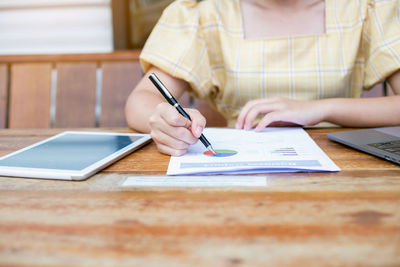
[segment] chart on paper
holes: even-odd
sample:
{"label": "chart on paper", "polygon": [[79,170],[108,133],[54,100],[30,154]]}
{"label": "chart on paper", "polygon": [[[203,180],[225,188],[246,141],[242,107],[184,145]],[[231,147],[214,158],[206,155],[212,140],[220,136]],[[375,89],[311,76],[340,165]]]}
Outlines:
{"label": "chart on paper", "polygon": [[215,150],[216,154],[210,151],[206,151],[203,153],[205,156],[214,157],[229,157],[237,154],[238,152],[234,150],[222,149],[217,149]]}
{"label": "chart on paper", "polygon": [[219,174],[224,173],[228,174],[241,173],[311,171],[336,171],[340,170],[315,143],[302,128],[269,128],[260,133],[252,131],[248,131],[232,129],[219,129],[207,128],[204,133],[212,144],[217,154],[213,155],[211,151],[204,151],[204,146],[200,143],[191,146],[186,155],[179,157],[171,157],[167,174],[172,175],[195,174]]}
{"label": "chart on paper", "polygon": [[298,155],[295,149],[296,148],[290,147],[283,147],[285,148],[280,148],[270,152],[272,153],[270,154],[281,156],[296,156]]}

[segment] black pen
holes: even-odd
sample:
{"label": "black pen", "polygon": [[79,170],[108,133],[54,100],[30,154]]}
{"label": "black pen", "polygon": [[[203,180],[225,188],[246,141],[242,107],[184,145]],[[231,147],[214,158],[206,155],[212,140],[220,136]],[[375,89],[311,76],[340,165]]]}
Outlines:
{"label": "black pen", "polygon": [[[175,107],[180,114],[191,121],[190,117],[181,106],[178,102],[164,85],[154,73],[149,74],[149,78],[151,81],[160,92],[171,105]],[[203,143],[207,150],[211,151],[213,154],[217,154],[212,147],[210,143],[202,133],[199,138],[199,140]]]}

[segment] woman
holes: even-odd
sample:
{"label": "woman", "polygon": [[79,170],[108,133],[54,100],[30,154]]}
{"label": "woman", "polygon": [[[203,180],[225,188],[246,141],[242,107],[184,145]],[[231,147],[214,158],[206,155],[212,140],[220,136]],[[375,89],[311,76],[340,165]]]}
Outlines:
{"label": "woman", "polygon": [[[279,124],[315,125],[324,122],[353,127],[369,127],[400,124],[400,82],[400,4],[399,0],[383,1],[362,0],[356,1],[318,0],[206,0],[199,3],[193,0],[177,0],[166,9],[147,42],[141,55],[141,63],[146,73],[155,72],[177,99],[187,90],[197,97],[205,99],[228,119],[228,126],[240,129],[251,129],[254,125],[257,132],[267,126]],[[126,106],[126,117],[130,126],[139,131],[150,132],[160,152],[178,156],[184,154],[189,146],[196,142],[206,124],[204,117],[196,110],[188,110],[193,122],[188,121],[166,102],[145,75],[129,97]],[[367,90],[386,79],[396,95],[388,97],[360,99],[362,90]]]}

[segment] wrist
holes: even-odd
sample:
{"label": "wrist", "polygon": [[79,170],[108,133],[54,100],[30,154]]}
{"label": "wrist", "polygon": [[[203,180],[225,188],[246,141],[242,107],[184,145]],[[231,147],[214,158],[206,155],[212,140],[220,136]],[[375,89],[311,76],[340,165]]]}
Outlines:
{"label": "wrist", "polygon": [[334,104],[334,100],[332,99],[322,99],[320,100],[316,100],[317,109],[319,113],[319,121],[322,122],[331,122],[331,120]]}

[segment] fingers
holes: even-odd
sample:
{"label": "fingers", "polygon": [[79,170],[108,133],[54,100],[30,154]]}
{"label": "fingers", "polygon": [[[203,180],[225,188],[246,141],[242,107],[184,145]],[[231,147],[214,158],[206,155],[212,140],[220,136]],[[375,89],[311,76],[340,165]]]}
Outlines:
{"label": "fingers", "polygon": [[182,127],[174,127],[163,123],[156,126],[152,126],[151,129],[150,134],[152,138],[155,142],[160,152],[171,155],[182,155],[186,152],[190,145],[195,144],[198,140],[198,138],[194,137],[189,129]]}
{"label": "fingers", "polygon": [[182,127],[173,127],[169,125],[160,125],[156,127],[152,127],[150,134],[152,135],[153,140],[178,149],[183,149],[188,148],[188,146],[197,142],[197,138],[193,136],[190,130],[186,128]]}
{"label": "fingers", "polygon": [[280,127],[285,126],[283,127],[298,126],[304,125],[302,123],[298,123],[295,116],[293,116],[293,112],[289,111],[285,110],[287,111],[277,111],[266,114],[258,124],[255,129],[256,132],[262,131],[265,127],[269,126]]}
{"label": "fingers", "polygon": [[197,138],[199,138],[202,133],[204,128],[205,128],[206,123],[206,119],[205,118],[198,110],[192,109],[186,109],[187,112],[190,116],[192,120],[191,127],[192,134]]}
{"label": "fingers", "polygon": [[282,120],[280,119],[279,118],[279,112],[271,112],[267,114],[266,114],[258,124],[255,129],[256,132],[260,132],[261,131],[266,127],[274,122]]}
{"label": "fingers", "polygon": [[253,122],[259,114],[271,112],[278,109],[282,109],[282,103],[284,99],[279,97],[271,97],[273,98],[262,99],[258,99],[249,101],[243,108],[240,113],[236,125],[236,129],[244,129],[248,130],[252,128]]}
{"label": "fingers", "polygon": [[[155,111],[149,121],[151,131],[150,132],[152,138],[157,145],[158,150],[162,153],[175,156],[183,155],[191,145],[196,143],[205,125],[205,119],[197,110],[186,110],[193,120],[192,122],[183,116],[172,106],[166,103],[162,103],[157,106]],[[197,131],[191,130],[193,127]]]}
{"label": "fingers", "polygon": [[245,119],[244,125],[244,129],[246,130],[250,130],[252,128],[254,120],[256,119],[258,115],[263,114],[267,114],[274,111],[278,110],[280,107],[281,106],[277,103],[269,104],[260,103],[260,104],[255,105],[248,113]]}
{"label": "fingers", "polygon": [[289,126],[298,125],[296,126],[305,125],[315,125],[323,120],[324,106],[319,103],[321,102],[315,101],[293,100],[287,98],[275,97],[273,98],[250,101],[245,106],[239,115],[236,127],[240,129],[242,128],[249,130],[257,116],[264,113],[265,115],[258,124],[255,129],[255,131],[260,131],[267,126],[271,126],[271,124],[275,126],[282,125]]}
{"label": "fingers", "polygon": [[160,143],[156,143],[158,151],[161,153],[173,156],[180,156],[184,155],[187,151],[187,149],[185,149],[181,150],[172,148],[166,145]]}
{"label": "fingers", "polygon": [[[186,153],[187,149],[189,148],[190,144],[169,135],[163,132],[155,130],[151,130],[150,134],[152,138],[155,142],[159,151],[162,153],[174,156],[180,156]],[[186,131],[190,133],[190,131],[186,129]]]}
{"label": "fingers", "polygon": [[242,129],[244,128],[245,120],[247,116],[249,111],[255,106],[266,101],[266,99],[255,99],[257,100],[252,100],[246,103],[244,107],[242,109],[238,117],[237,123],[236,124],[236,128],[238,129]]}
{"label": "fingers", "polygon": [[168,124],[175,127],[182,127],[189,128],[191,125],[191,121],[186,118],[180,114],[179,113],[174,107],[167,103],[163,102],[158,105],[156,109],[155,115],[158,116]]}
{"label": "fingers", "polygon": [[[282,122],[292,122],[292,120],[296,120],[292,117],[300,116],[301,111],[299,104],[294,103],[293,101],[285,98],[277,97],[273,97],[268,99],[259,99],[248,102],[242,110],[239,115],[236,127],[240,129],[242,128],[248,130],[252,128],[254,120],[261,114],[265,114],[265,115],[255,128],[256,131],[260,131],[266,127],[272,124],[277,125]],[[289,115],[292,113],[297,116]],[[297,121],[293,121],[295,123]]]}

